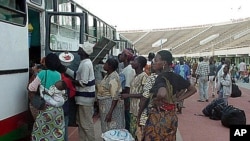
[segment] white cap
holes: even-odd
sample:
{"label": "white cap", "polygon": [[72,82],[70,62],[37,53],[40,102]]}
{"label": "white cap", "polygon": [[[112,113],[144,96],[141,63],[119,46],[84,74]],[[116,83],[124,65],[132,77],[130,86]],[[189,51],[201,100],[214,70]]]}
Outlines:
{"label": "white cap", "polygon": [[93,48],[95,44],[90,43],[88,42],[84,42],[84,44],[79,44],[79,48],[80,46],[84,51],[85,53],[89,55],[93,53]]}

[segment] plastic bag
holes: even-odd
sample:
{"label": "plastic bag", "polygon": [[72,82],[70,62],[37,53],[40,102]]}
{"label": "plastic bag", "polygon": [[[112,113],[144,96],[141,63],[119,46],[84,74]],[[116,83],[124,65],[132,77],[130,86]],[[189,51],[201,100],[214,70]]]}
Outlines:
{"label": "plastic bag", "polygon": [[101,137],[106,141],[135,141],[135,140],[132,136],[128,131],[129,130],[123,129],[112,129],[114,130],[110,130],[104,133],[102,133]]}

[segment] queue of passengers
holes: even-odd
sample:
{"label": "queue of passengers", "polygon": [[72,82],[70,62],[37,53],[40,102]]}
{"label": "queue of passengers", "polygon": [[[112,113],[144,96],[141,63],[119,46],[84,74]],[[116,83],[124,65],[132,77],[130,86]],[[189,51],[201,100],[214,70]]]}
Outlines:
{"label": "queue of passengers", "polygon": [[[31,97],[31,93],[36,91],[41,84],[48,92],[51,87],[59,94],[68,97],[63,100],[67,101],[70,98],[74,97],[77,106],[76,119],[76,123],[78,127],[79,140],[84,141],[91,141],[95,140],[94,125],[93,119],[94,103],[96,100],[98,102],[102,133],[112,129],[127,129],[136,140],[167,140],[175,141],[178,122],[176,112],[176,103],[182,101],[195,93],[196,89],[188,80],[184,79],[181,75],[174,73],[172,66],[173,57],[169,51],[161,51],[157,52],[151,64],[150,70],[148,74],[144,71],[144,67],[149,65],[146,58],[142,56],[134,56],[133,49],[125,49],[120,56],[119,61],[112,57],[107,59],[107,61],[103,64],[103,68],[106,73],[102,79],[96,84],[93,64],[89,57],[93,51],[91,44],[86,43],[83,45],[79,45],[78,53],[80,57],[81,61],[76,72],[61,64],[58,56],[52,53],[48,54],[42,61],[44,68],[35,73],[33,78],[28,85],[28,89]],[[67,132],[68,118],[68,113],[69,105],[62,104],[58,105],[54,105],[47,101],[45,105],[41,110],[37,110],[30,104],[34,118],[34,122],[30,140],[68,140]],[[67,79],[67,90],[61,93],[57,87],[53,86],[58,80],[66,81],[65,76]],[[119,63],[124,63],[120,73],[117,72]],[[158,127],[161,128],[161,134],[158,133]]]}

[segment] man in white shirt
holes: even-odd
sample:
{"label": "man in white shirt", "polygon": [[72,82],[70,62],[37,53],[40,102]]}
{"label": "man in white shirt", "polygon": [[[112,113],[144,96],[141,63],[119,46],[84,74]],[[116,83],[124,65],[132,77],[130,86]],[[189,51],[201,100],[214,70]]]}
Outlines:
{"label": "man in white shirt", "polygon": [[[121,82],[122,88],[122,93],[130,93],[130,88],[131,82],[135,76],[135,71],[132,67],[130,63],[130,61],[133,61],[134,57],[134,53],[132,49],[128,48],[129,49],[124,49],[120,57],[121,61],[124,65],[124,69],[121,71],[120,75],[120,79],[123,78],[125,82]],[[125,130],[126,128],[129,132],[130,126],[130,102],[128,98],[126,98],[125,100],[124,98],[125,114]]]}
{"label": "man in white shirt", "polygon": [[241,62],[241,64],[240,62],[238,69],[239,67],[240,79],[241,81],[244,77],[246,69],[246,64],[243,58]]}
{"label": "man in white shirt", "polygon": [[79,44],[78,54],[80,57],[81,61],[80,63],[77,71],[74,71],[68,68],[67,67],[66,73],[76,80],[72,80],[72,82],[76,87],[76,94],[75,99],[76,103],[78,106],[76,118],[79,130],[79,133],[80,141],[94,141],[95,139],[94,126],[93,118],[92,120],[94,108],[95,94],[95,79],[93,66],[92,62],[89,57],[92,53],[94,44],[88,43],[90,42],[86,42],[83,44]]}

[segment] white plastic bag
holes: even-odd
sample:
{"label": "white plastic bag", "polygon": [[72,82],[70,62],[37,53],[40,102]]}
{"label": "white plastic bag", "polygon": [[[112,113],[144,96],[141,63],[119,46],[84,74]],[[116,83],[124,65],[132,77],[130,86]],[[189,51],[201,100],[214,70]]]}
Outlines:
{"label": "white plastic bag", "polygon": [[114,130],[110,130],[104,133],[102,133],[101,137],[106,141],[135,141],[135,140],[132,136],[128,131],[129,130],[123,129],[112,129]]}

